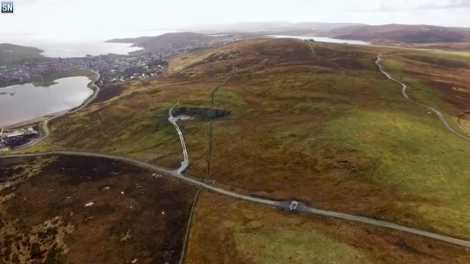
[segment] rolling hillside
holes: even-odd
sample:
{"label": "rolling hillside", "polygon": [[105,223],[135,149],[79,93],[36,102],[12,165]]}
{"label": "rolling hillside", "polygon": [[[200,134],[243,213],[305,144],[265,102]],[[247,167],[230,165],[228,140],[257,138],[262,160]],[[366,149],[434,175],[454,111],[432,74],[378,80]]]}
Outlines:
{"label": "rolling hillside", "polygon": [[470,28],[454,28],[424,25],[403,25],[392,24],[386,25],[375,26],[365,25],[346,27],[331,30],[325,34],[328,36],[336,38],[368,41],[378,43],[443,43],[456,42],[460,43],[465,42],[470,42]]}
{"label": "rolling hillside", "polygon": [[[179,101],[178,108],[193,109],[204,111],[223,110],[231,115],[212,119],[204,117],[178,121],[188,153],[190,165],[185,174],[253,197],[275,200],[296,200],[317,208],[383,220],[468,240],[470,236],[469,168],[470,144],[445,130],[438,118],[419,106],[406,102],[401,93],[401,87],[387,79],[376,67],[377,54],[388,54],[381,63],[387,72],[409,85],[409,94],[413,99],[442,111],[455,129],[460,129],[456,117],[470,102],[468,63],[460,56],[386,47],[312,43],[291,39],[252,39],[235,42],[218,48],[191,51],[176,55],[169,59],[171,71],[158,79],[131,82],[122,85],[117,92],[111,87],[103,88],[96,101],[80,112],[56,119],[51,123],[53,134],[27,151],[31,152],[58,149],[82,150],[126,156],[176,170],[182,161],[181,143],[178,134],[168,119],[168,111]],[[390,264],[427,263],[470,263],[470,255],[463,249],[415,236],[340,220],[289,213],[230,198],[202,190],[195,204],[186,253],[186,263],[385,263]],[[103,93],[113,93],[115,97],[102,99]]]}

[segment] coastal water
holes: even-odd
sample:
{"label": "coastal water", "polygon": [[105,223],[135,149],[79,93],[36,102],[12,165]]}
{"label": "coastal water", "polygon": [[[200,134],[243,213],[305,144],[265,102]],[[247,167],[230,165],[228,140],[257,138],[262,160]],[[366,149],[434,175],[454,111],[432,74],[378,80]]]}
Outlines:
{"label": "coastal water", "polygon": [[[66,111],[82,104],[93,92],[87,85],[90,81],[87,77],[72,77],[56,80],[57,83],[48,87],[35,86],[31,84],[17,85],[0,88],[0,128],[6,127],[41,117]],[[9,43],[18,45],[35,47],[44,50],[42,54],[48,57],[82,57],[88,55],[97,55],[113,53],[116,54],[127,54],[140,48],[131,47],[131,44],[113,43],[105,43],[106,40],[117,38],[131,38],[145,36],[158,36],[171,31],[137,30],[131,31],[117,31],[95,32],[89,31],[80,34],[76,32],[44,33],[34,33],[30,34],[22,33],[18,33],[2,34],[0,43]]]}
{"label": "coastal water", "polygon": [[305,40],[306,39],[312,39],[318,42],[338,43],[344,43],[356,45],[371,45],[368,43],[363,41],[355,40],[350,40],[338,39],[325,37],[321,37],[301,36],[297,36],[277,35],[268,35],[268,37],[279,38],[293,38]]}
{"label": "coastal water", "polygon": [[30,83],[22,85],[14,85],[0,89],[0,128],[6,127],[41,117],[65,111],[81,105],[87,98],[93,94],[93,91],[86,86],[91,82],[87,77],[69,77],[56,80],[56,84],[47,87],[39,86],[35,86]]}
{"label": "coastal water", "polygon": [[87,55],[93,55],[93,56],[112,53],[125,55],[132,51],[141,50],[137,47],[131,47],[133,44],[121,43],[105,43],[106,40],[117,38],[131,38],[145,36],[156,36],[171,32],[169,31],[139,30],[133,31],[123,31],[89,32],[78,34],[76,32],[46,33],[22,34],[2,34],[0,43],[9,43],[18,45],[35,47],[44,50],[43,55],[49,57],[83,57]]}

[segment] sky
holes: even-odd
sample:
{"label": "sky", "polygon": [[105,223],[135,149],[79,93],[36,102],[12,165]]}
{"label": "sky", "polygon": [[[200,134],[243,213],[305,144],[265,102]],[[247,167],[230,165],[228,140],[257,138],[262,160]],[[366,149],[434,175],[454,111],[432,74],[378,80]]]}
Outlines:
{"label": "sky", "polygon": [[215,24],[239,22],[276,21],[305,22],[347,22],[364,23],[373,25],[394,23],[399,24],[426,24],[447,26],[470,27],[470,0],[235,0],[135,0],[129,1],[113,0],[14,0],[14,14],[0,14],[0,43],[3,34],[59,33],[73,35],[87,34],[94,32],[134,31],[139,30],[162,29],[173,29],[183,26],[192,26],[202,24]]}

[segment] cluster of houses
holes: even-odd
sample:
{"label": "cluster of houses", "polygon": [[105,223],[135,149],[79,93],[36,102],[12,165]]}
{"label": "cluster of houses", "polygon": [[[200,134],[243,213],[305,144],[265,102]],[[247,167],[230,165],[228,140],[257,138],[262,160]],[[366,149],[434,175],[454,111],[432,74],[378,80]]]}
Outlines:
{"label": "cluster of houses", "polygon": [[[136,79],[142,79],[157,76],[163,74],[168,68],[168,62],[160,58],[162,55],[155,56],[155,54],[148,54],[146,55],[125,57],[117,58],[116,60],[117,64],[110,67],[102,68],[101,70],[97,70],[100,74],[100,79],[95,83],[99,86],[101,86],[113,83]],[[132,65],[132,67],[127,67],[122,65]]]}
{"label": "cluster of houses", "polygon": [[150,53],[139,56],[119,55],[112,54],[106,55],[67,58],[46,58],[34,61],[26,61],[14,68],[0,68],[0,87],[5,86],[30,82],[39,77],[45,75],[82,69],[87,69],[99,72],[101,77],[98,84],[101,85],[107,85],[114,81],[126,81],[135,75],[140,77],[144,76],[149,77],[161,74],[167,70],[168,63],[162,59],[162,55],[155,53]]}
{"label": "cluster of houses", "polygon": [[162,58],[190,50],[205,48],[218,47],[239,40],[238,38],[231,37],[222,39],[208,40],[203,40],[193,39],[182,41],[177,41],[164,47],[151,49],[147,49],[148,53],[136,55],[124,55],[110,54],[104,55],[67,58],[44,58],[26,61],[14,68],[0,67],[0,87],[5,86],[30,82],[40,77],[45,75],[82,69],[89,69],[100,73],[100,78],[97,82],[98,85],[105,85],[117,82],[123,82],[132,79],[142,79],[163,74],[168,68],[168,63]]}

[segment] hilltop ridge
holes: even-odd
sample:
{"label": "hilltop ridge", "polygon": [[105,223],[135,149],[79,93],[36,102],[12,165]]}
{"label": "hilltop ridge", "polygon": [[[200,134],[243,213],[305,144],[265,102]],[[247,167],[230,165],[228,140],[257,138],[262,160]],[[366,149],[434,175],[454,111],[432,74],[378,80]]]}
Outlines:
{"label": "hilltop ridge", "polygon": [[424,25],[411,25],[389,24],[376,26],[366,25],[359,25],[334,29],[327,32],[325,35],[329,37],[344,39],[348,39],[368,41],[379,43],[388,43],[392,42],[409,43],[422,43],[463,42],[470,42],[470,28],[460,28]]}
{"label": "hilltop ridge", "polygon": [[470,48],[470,28],[445,27],[428,25],[404,25],[398,24],[378,25],[374,26],[370,25],[345,23],[336,23],[332,24],[326,23],[304,22],[292,24],[281,22],[276,23],[270,22],[263,23],[246,23],[230,24],[230,27],[219,26],[215,27],[211,30],[198,30],[169,33],[157,36],[146,36],[135,38],[112,39],[105,42],[126,43],[132,43],[134,47],[140,47],[146,49],[166,49],[170,48],[174,49],[191,47],[195,48],[214,47],[229,43],[237,40],[255,38],[265,38],[270,35],[325,37],[365,41],[377,44],[383,44],[388,45],[392,44],[419,45],[423,47],[427,45],[433,45],[440,48],[465,50]]}
{"label": "hilltop ridge", "polygon": [[170,47],[177,48],[183,47],[187,45],[191,42],[202,42],[219,41],[227,39],[233,36],[223,36],[209,35],[191,32],[176,32],[174,33],[167,33],[162,35],[156,36],[148,36],[135,38],[131,38],[113,39],[105,41],[111,43],[132,43],[134,47],[139,47],[147,49],[160,48],[166,48]]}

